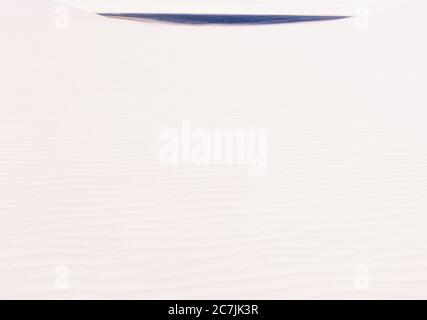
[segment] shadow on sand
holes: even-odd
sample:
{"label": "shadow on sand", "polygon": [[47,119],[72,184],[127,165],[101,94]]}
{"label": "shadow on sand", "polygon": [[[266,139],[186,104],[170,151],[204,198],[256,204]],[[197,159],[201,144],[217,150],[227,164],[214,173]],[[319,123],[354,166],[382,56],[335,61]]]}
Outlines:
{"label": "shadow on sand", "polygon": [[235,25],[259,25],[274,24],[295,23],[315,21],[335,20],[347,18],[350,16],[320,16],[298,15],[246,15],[224,14],[174,14],[152,13],[101,13],[99,14],[106,17],[115,18],[128,19],[140,21],[154,21],[172,23],[197,25],[208,24]]}

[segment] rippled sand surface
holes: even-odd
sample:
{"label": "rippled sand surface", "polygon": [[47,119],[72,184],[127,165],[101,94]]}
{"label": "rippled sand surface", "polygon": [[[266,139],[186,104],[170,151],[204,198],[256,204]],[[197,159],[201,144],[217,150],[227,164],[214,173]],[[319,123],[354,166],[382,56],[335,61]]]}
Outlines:
{"label": "rippled sand surface", "polygon": [[[425,3],[394,1],[377,7],[369,17],[369,25],[356,18],[314,23],[248,27],[207,27],[148,24],[108,18],[69,7],[67,24],[63,20],[64,8],[45,0],[3,0],[0,15],[0,37],[2,41],[0,84],[0,298],[81,298],[200,299],[395,298],[427,298],[427,119],[425,85],[427,80]],[[247,168],[236,166],[164,166],[159,160],[159,136],[166,128],[179,128],[183,120],[202,128],[260,128],[268,133],[268,168],[264,176],[248,177]]]}

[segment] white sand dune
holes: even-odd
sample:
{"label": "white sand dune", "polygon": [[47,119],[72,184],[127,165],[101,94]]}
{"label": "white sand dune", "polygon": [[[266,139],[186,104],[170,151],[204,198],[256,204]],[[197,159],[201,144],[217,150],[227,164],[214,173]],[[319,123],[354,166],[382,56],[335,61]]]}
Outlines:
{"label": "white sand dune", "polygon": [[[178,1],[174,0],[106,0],[57,0],[58,2],[63,3],[86,10],[94,12],[130,12],[139,13],[143,12],[160,13],[219,13],[223,14],[227,13],[242,14],[248,13],[257,14],[321,14],[325,15],[348,14],[353,14],[355,5],[362,3],[367,3],[366,0],[318,0],[314,1],[292,0],[264,0],[262,1],[254,0],[182,0]],[[381,0],[371,0],[369,4],[375,4]]]}
{"label": "white sand dune", "polygon": [[[427,298],[427,117],[425,86],[427,80],[425,4],[421,1],[392,1],[372,12],[367,31],[356,27],[354,19],[309,24],[251,27],[198,27],[139,23],[109,19],[69,7],[69,29],[55,28],[55,3],[42,0],[3,0],[0,15],[0,37],[3,41],[0,66],[0,298],[169,298],[276,299],[311,298]],[[184,119],[202,128],[263,128],[269,135],[268,171],[265,176],[248,177],[246,168],[229,166],[167,167],[158,161],[159,135],[164,128],[179,128]],[[57,284],[65,279],[69,287]]]}

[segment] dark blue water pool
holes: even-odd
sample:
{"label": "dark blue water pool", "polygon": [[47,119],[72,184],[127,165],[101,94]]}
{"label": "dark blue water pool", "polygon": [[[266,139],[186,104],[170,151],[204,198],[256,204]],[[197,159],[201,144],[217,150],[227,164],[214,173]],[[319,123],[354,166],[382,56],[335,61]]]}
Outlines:
{"label": "dark blue water pool", "polygon": [[217,24],[236,25],[240,24],[245,25],[273,24],[292,23],[315,21],[334,20],[348,18],[345,16],[321,16],[299,15],[246,15],[224,14],[174,14],[152,13],[102,13],[99,14],[107,17],[140,20],[147,20],[163,22],[186,24]]}

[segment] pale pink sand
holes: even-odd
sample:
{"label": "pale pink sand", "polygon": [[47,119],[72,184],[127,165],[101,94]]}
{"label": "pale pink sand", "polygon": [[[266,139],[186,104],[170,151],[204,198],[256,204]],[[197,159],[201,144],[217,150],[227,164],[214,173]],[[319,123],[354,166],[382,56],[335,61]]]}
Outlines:
{"label": "pale pink sand", "polygon": [[[292,26],[205,28],[138,23],[108,19],[70,8],[69,30],[54,29],[55,4],[41,0],[3,0],[0,15],[1,58],[0,63],[0,298],[222,298],[258,299],[319,298],[427,298],[427,173],[426,84],[425,5],[422,1],[387,7],[374,13],[368,31],[355,28],[352,20]],[[249,177],[245,168],[213,166],[203,167],[164,167],[158,160],[160,130],[179,127],[183,119],[205,128],[264,128],[269,134],[269,167],[265,177]]]}

